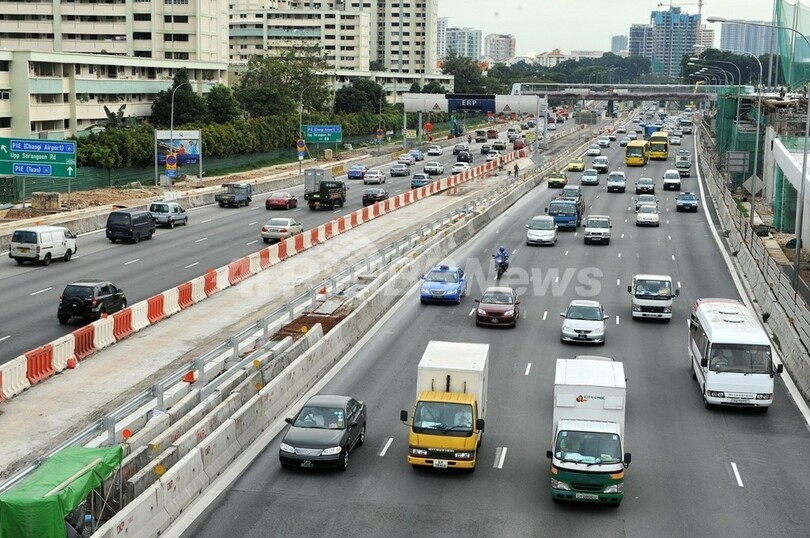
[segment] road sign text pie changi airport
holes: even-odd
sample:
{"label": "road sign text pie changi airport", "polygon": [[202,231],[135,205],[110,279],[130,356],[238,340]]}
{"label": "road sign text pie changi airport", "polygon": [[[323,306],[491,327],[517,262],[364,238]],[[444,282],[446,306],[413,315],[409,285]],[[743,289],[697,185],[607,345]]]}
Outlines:
{"label": "road sign text pie changi airport", "polygon": [[69,141],[59,141],[32,139],[0,138],[0,175],[16,175],[62,177],[72,178],[76,176],[76,143]]}

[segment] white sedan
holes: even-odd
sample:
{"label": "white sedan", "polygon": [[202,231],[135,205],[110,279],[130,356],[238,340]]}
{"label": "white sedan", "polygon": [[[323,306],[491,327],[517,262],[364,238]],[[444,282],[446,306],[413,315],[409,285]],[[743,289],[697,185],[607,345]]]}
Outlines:
{"label": "white sedan", "polygon": [[431,145],[427,151],[427,155],[432,156],[439,156],[443,155],[443,150],[441,146],[437,145]]}
{"label": "white sedan", "polygon": [[453,174],[457,174],[466,171],[470,170],[471,168],[469,164],[464,162],[458,162],[452,167],[451,172]]}
{"label": "white sedan", "polygon": [[398,157],[397,163],[404,164],[409,166],[414,164],[415,163],[415,159],[413,155],[409,153],[404,153]]}
{"label": "white sedan", "polygon": [[660,225],[659,212],[656,205],[649,204],[645,204],[640,206],[636,213],[636,226],[653,226],[657,227]]}
{"label": "white sedan", "polygon": [[302,233],[303,229],[303,225],[292,218],[272,218],[261,228],[261,236],[265,243],[268,243],[272,240],[280,240],[291,237],[294,235]]}
{"label": "white sedan", "polygon": [[488,162],[492,161],[496,161],[498,160],[500,156],[500,152],[496,150],[491,150],[487,153],[486,160]]}

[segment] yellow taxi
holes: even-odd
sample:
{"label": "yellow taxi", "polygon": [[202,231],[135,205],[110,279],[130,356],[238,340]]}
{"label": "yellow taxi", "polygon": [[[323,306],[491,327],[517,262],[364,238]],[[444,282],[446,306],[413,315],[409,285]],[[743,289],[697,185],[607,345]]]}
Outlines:
{"label": "yellow taxi", "polygon": [[585,168],[584,161],[580,158],[574,158],[568,163],[567,170],[570,171],[584,171],[584,166]]}
{"label": "yellow taxi", "polygon": [[559,171],[551,173],[548,178],[548,188],[562,188],[566,186],[568,182],[567,177],[564,170]]}

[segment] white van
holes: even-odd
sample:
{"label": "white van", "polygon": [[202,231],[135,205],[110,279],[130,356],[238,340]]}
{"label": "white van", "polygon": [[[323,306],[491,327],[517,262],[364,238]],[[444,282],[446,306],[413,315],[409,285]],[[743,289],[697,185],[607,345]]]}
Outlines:
{"label": "white van", "polygon": [[633,276],[632,284],[626,288],[632,297],[631,303],[633,319],[643,318],[671,320],[672,314],[673,298],[679,295],[679,290],[674,288],[670,275],[637,274]]}
{"label": "white van", "polygon": [[689,322],[688,352],[692,377],[697,380],[702,392],[705,405],[708,409],[715,405],[755,407],[765,412],[773,402],[774,376],[783,372],[783,365],[773,366],[771,344],[767,335],[752,312],[738,299],[701,298],[695,302]]}
{"label": "white van", "polygon": [[37,226],[35,227],[23,228],[13,231],[10,246],[9,257],[13,259],[20,265],[27,261],[38,262],[48,266],[52,260],[58,258],[68,262],[77,250],[76,237],[69,229],[58,226]]}

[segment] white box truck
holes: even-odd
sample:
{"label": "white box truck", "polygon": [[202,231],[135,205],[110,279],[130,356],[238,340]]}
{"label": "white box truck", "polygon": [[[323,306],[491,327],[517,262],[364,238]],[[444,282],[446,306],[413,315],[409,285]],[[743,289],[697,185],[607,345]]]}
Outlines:
{"label": "white box truck", "polygon": [[557,359],[555,376],[552,449],[546,452],[551,461],[551,493],[553,501],[595,502],[618,506],[623,498],[624,472],[631,460],[631,455],[624,452],[624,432],[626,397],[626,382],[622,363],[606,357],[586,356],[573,359]]}
{"label": "white box truck", "polygon": [[408,462],[414,466],[463,469],[474,471],[483,434],[486,411],[489,344],[430,341],[418,365],[416,401],[410,423],[407,410],[400,411],[400,420],[410,426]]}
{"label": "white box truck", "polygon": [[643,318],[671,320],[672,314],[673,298],[678,296],[680,290],[674,288],[671,276],[667,275],[643,274],[636,274],[627,289],[631,296],[632,315],[633,319]]}

